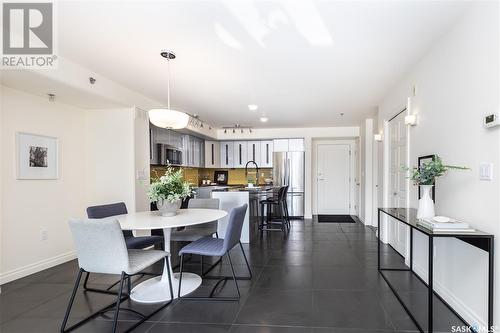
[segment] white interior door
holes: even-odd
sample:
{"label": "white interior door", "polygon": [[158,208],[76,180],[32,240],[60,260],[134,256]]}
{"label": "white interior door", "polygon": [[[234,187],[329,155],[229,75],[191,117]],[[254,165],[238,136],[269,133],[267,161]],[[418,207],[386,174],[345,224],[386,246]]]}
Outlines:
{"label": "white interior door", "polygon": [[350,214],[350,144],[317,144],[317,208],[318,214]]}
{"label": "white interior door", "polygon": [[[407,112],[402,112],[389,122],[390,141],[389,145],[390,153],[389,183],[390,195],[390,206],[400,208],[407,206],[407,188],[408,180],[406,176],[407,174],[402,167],[407,165],[407,131],[404,122],[404,117]],[[389,244],[402,255],[406,258],[407,226],[393,219],[389,224]]]}

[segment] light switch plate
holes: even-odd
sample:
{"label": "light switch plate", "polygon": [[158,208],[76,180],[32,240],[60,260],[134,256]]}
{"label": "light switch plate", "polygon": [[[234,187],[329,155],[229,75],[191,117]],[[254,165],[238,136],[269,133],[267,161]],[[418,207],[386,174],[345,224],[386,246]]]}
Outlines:
{"label": "light switch plate", "polygon": [[146,174],[144,170],[136,170],[136,180],[146,180],[147,178],[146,179]]}
{"label": "light switch plate", "polygon": [[493,180],[493,163],[481,163],[479,167],[479,174],[480,180],[489,181]]}

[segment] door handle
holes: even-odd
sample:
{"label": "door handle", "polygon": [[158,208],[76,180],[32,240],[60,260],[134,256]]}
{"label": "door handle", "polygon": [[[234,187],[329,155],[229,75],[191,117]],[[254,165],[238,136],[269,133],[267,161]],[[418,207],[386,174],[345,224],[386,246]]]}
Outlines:
{"label": "door handle", "polygon": [[395,192],[393,194],[394,196],[398,196],[396,195],[399,193]]}

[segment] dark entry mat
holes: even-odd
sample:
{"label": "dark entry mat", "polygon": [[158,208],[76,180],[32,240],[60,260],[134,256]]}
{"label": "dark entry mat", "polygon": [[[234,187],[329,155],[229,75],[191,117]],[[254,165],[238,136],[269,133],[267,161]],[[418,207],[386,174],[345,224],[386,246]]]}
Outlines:
{"label": "dark entry mat", "polygon": [[349,215],[318,215],[318,222],[321,223],[356,223],[356,221]]}

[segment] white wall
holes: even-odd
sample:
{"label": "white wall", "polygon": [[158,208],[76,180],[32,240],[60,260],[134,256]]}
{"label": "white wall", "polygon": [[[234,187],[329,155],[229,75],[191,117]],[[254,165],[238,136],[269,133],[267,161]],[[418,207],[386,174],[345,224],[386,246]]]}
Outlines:
{"label": "white wall", "polygon": [[346,138],[357,138],[359,135],[359,127],[333,127],[311,128],[271,128],[255,129],[250,133],[226,133],[222,130],[218,130],[217,137],[218,140],[239,140],[262,139],[285,138],[304,138],[305,144],[305,214],[305,218],[312,218],[312,184],[313,180],[312,163],[312,142],[313,138],[333,139]]}
{"label": "white wall", "polygon": [[134,129],[135,108],[88,110],[85,117],[86,139],[86,151],[85,170],[88,178],[87,187],[88,206],[106,203],[112,203],[122,201],[126,203],[128,210],[132,212],[136,210],[135,195],[135,178]]}
{"label": "white wall", "polygon": [[[2,268],[3,266],[2,250],[3,242],[2,240],[3,236],[3,213],[4,209],[3,196],[4,189],[3,188],[3,163],[0,162],[0,274],[2,274],[3,270]],[[0,85],[0,156],[4,156],[3,145],[3,134],[2,136],[3,130],[3,90]],[[0,294],[1,292],[1,280],[0,282]],[[0,72],[0,77],[2,75]]]}
{"label": "white wall", "polygon": [[373,137],[373,132],[374,122],[372,118],[364,119],[363,125],[360,127],[361,157],[361,175],[360,184],[361,192],[360,215],[361,221],[366,225],[372,225],[373,223],[372,219],[373,215],[372,213],[373,209],[373,144],[374,146]]}
{"label": "white wall", "polygon": [[134,116],[134,145],[135,177],[135,209],[137,212],[150,211],[150,203],[147,194],[148,186],[150,182],[150,157],[149,126],[149,119],[146,111],[136,108]]}
{"label": "white wall", "polygon": [[366,149],[365,144],[366,146],[366,124],[364,120],[360,126],[359,149],[359,191],[360,189],[359,198],[359,218],[364,224],[365,218],[365,207],[366,207],[365,203],[366,199],[365,182],[365,164],[366,152],[365,154]]}
{"label": "white wall", "polygon": [[[86,198],[85,193],[85,134],[83,125],[85,118],[84,110],[56,102],[50,102],[46,99],[1,86],[3,96],[1,108],[1,146],[2,156],[1,163],[2,201],[1,217],[2,227],[0,283],[4,283],[73,258],[73,245],[67,222],[70,217],[81,216],[84,212]],[[56,180],[16,180],[16,150],[15,138],[18,131],[54,136],[59,138],[59,153],[60,177]],[[48,230],[48,239],[42,242],[40,234],[42,229]]]}
{"label": "white wall", "polygon": [[[385,121],[398,112],[412,93],[412,87],[416,84],[416,95],[412,99],[412,112],[418,114],[419,124],[410,131],[410,148],[411,164],[416,166],[418,155],[439,154],[446,163],[470,166],[473,171],[461,172],[451,172],[437,181],[436,198],[436,210],[439,215],[451,216],[471,223],[474,227],[499,236],[499,183],[498,178],[500,134],[498,128],[487,130],[482,127],[482,116],[488,112],[499,112],[499,61],[498,2],[479,2],[471,6],[466,14],[448,33],[444,35],[407,76],[390,91],[380,105],[378,124],[380,131]],[[451,239],[436,240],[435,282],[440,294],[451,304],[472,324],[485,325],[487,317],[486,306],[486,272],[487,258],[485,253],[457,240]],[[415,243],[415,268],[425,274],[427,239],[416,234]],[[494,162],[494,180],[490,182],[478,180],[478,167],[480,162]],[[417,189],[413,185],[410,192],[411,206],[417,207]],[[379,156],[379,168],[384,167],[384,176],[387,177],[388,165],[382,165],[385,156]],[[496,317],[498,321],[500,298],[496,292]],[[499,251],[497,251],[496,273],[498,278]]]}

